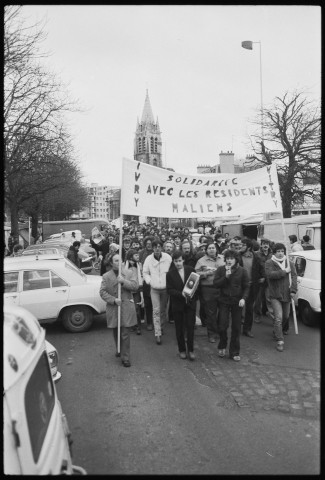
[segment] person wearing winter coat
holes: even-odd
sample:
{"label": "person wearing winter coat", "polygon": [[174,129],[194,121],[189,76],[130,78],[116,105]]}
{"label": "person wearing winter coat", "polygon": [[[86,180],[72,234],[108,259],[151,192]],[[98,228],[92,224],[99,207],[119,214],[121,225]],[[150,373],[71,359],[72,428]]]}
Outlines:
{"label": "person wearing winter coat", "polygon": [[110,248],[111,244],[106,238],[104,239],[98,244],[95,243],[92,238],[90,238],[90,242],[91,246],[95,249],[98,255],[98,261],[100,261],[100,275],[103,276],[103,275],[106,271],[106,266],[105,261],[106,255],[110,253]]}
{"label": "person wearing winter coat", "polygon": [[242,310],[249,295],[249,277],[245,268],[239,265],[239,253],[229,249],[224,253],[225,265],[219,267],[215,273],[213,281],[213,287],[220,289],[219,302],[219,329],[220,340],[218,346],[218,355],[223,358],[226,354],[227,343],[228,341],[227,332],[229,325],[229,314],[231,314],[232,323],[231,326],[231,337],[229,347],[229,357],[236,361],[240,361],[240,338]]}
{"label": "person wearing winter coat", "polygon": [[[216,343],[218,334],[218,290],[213,285],[214,274],[218,267],[224,264],[224,259],[223,255],[217,255],[215,244],[212,242],[206,245],[206,250],[205,255],[198,260],[195,266],[196,273],[200,275],[199,295],[200,303],[203,307],[203,310],[205,314],[205,324],[206,322],[208,341],[211,343]],[[202,315],[200,309],[200,317],[202,322]]]}
{"label": "person wearing winter coat", "polygon": [[79,250],[80,246],[80,242],[78,241],[74,241],[72,245],[70,246],[68,251],[67,258],[79,268],[81,268],[81,261],[78,255]]}
{"label": "person wearing winter coat", "polygon": [[302,245],[298,242],[298,239],[296,235],[294,234],[290,235],[289,236],[290,246],[290,250],[291,252],[302,251],[303,249]]}
{"label": "person wearing winter coat", "polygon": [[161,345],[161,336],[163,332],[163,328],[167,318],[167,306],[168,296],[166,288],[166,275],[170,267],[172,260],[170,255],[162,251],[163,244],[161,240],[158,238],[152,241],[153,253],[146,258],[143,265],[143,278],[147,285],[150,285],[150,292],[153,308],[153,317],[154,331],[157,345]]}
{"label": "person wearing winter coat", "polygon": [[269,291],[270,299],[273,310],[274,319],[273,326],[273,335],[277,343],[276,349],[281,352],[284,350],[284,334],[288,334],[290,308],[291,300],[295,295],[297,291],[297,275],[295,266],[293,262],[289,261],[289,265],[286,256],[286,248],[284,244],[280,243],[276,243],[273,248],[273,256],[265,264],[265,272],[269,287]]}
{"label": "person wearing winter coat", "polygon": [[253,322],[253,310],[254,302],[257,296],[259,288],[259,282],[263,275],[263,269],[261,263],[260,263],[256,254],[253,250],[253,244],[251,239],[245,237],[242,240],[242,245],[239,253],[240,257],[239,264],[244,267],[248,274],[249,282],[250,286],[249,295],[245,302],[243,330],[243,335],[253,338],[252,328]]}
{"label": "person wearing winter coat", "polygon": [[178,250],[172,256],[174,267],[169,270],[166,275],[167,291],[171,300],[171,307],[175,326],[176,336],[180,358],[185,359],[188,357],[191,361],[195,360],[194,349],[194,330],[196,318],[196,309],[197,291],[192,298],[186,296],[183,292],[184,287],[191,273],[195,271],[193,267],[184,264],[184,253]]}
{"label": "person wearing winter coat", "polygon": [[[147,327],[148,332],[153,330],[153,307],[151,297],[151,290],[150,285],[146,283],[144,278],[143,285],[143,292],[144,302],[145,316]],[[146,258],[153,253],[152,242],[155,238],[147,235],[143,240],[143,249],[139,251],[139,260],[143,267]]]}
{"label": "person wearing winter coat", "polygon": [[128,268],[135,269],[138,280],[139,287],[136,292],[132,292],[134,304],[135,304],[137,319],[137,326],[132,330],[136,331],[137,335],[141,335],[141,309],[144,305],[143,290],[143,278],[142,273],[143,267],[139,260],[139,252],[130,248],[126,254],[126,260],[124,264],[123,264],[127,270]]}
{"label": "person wearing winter coat", "polygon": [[265,276],[265,265],[266,261],[272,257],[273,253],[271,247],[271,242],[269,239],[262,237],[260,243],[260,250],[255,253],[262,269],[262,275],[259,281],[259,287],[257,295],[255,299],[254,308],[254,321],[257,323],[261,323],[263,311],[267,312],[267,315],[271,318],[273,318],[273,312],[269,296],[269,290],[268,283]]}
{"label": "person wearing winter coat", "polygon": [[[125,367],[130,367],[130,327],[137,325],[137,319],[135,306],[132,293],[138,290],[139,286],[137,275],[135,269],[126,269],[122,265],[121,274],[119,276],[119,269],[120,255],[114,252],[107,262],[111,268],[103,275],[100,290],[100,296],[106,303],[106,312],[107,328],[113,329],[113,335],[116,347],[118,342],[118,307],[121,307],[120,320],[120,341],[121,353],[117,352],[116,355],[121,357],[122,363]],[[121,284],[121,297],[118,299],[118,285]]]}

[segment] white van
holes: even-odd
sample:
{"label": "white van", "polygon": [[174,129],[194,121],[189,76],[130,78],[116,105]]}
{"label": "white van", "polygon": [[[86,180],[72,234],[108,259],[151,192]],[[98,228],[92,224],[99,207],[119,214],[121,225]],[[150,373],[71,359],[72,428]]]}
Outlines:
{"label": "white van", "polygon": [[23,308],[10,305],[4,305],[3,334],[3,370],[4,374],[3,397],[3,434],[4,474],[9,475],[61,475],[86,474],[85,470],[72,464],[70,447],[72,442],[70,433],[66,418],[62,411],[52,376],[45,344],[45,332],[33,315]]}
{"label": "white van", "polygon": [[300,215],[289,218],[285,218],[283,219],[285,230],[286,239],[284,237],[281,218],[270,220],[263,220],[260,224],[258,228],[258,235],[257,240],[261,240],[262,237],[268,238],[272,241],[277,242],[288,243],[288,236],[293,234],[297,235],[298,241],[301,241],[303,236],[306,234],[306,226],[312,223],[321,221],[321,214],[313,214],[309,215]]}

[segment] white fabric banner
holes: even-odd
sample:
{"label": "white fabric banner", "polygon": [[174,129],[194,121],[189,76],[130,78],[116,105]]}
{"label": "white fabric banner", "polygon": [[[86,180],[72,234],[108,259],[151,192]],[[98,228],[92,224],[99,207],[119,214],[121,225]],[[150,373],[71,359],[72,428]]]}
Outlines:
{"label": "white fabric banner", "polygon": [[275,164],[245,173],[233,174],[220,174],[190,175],[178,173],[132,160],[123,158],[123,163],[121,197],[121,214],[171,218],[222,217],[227,216],[282,211],[281,201],[276,166]]}

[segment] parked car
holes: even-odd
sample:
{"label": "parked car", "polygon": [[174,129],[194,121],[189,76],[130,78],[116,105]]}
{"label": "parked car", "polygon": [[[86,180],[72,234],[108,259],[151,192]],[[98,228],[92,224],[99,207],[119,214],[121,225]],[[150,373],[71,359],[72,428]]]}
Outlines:
{"label": "parked car", "polygon": [[46,255],[32,256],[4,258],[4,300],[13,304],[24,307],[36,316],[40,323],[52,323],[61,320],[66,330],[73,332],[83,332],[90,329],[95,314],[100,314],[106,312],[106,304],[99,295],[101,276],[87,275],[67,259],[62,256]]}
{"label": "parked car", "polygon": [[[63,255],[67,258],[69,248],[69,244],[59,243],[43,243],[41,244],[31,245],[26,248],[22,253],[22,255],[32,255],[39,254],[37,255],[50,254],[56,254]],[[85,273],[91,273],[93,267],[94,259],[92,255],[87,254],[84,250],[80,249],[78,255],[81,261],[81,270]]]}
{"label": "parked car", "polygon": [[5,304],[3,320],[3,451],[3,466],[5,475],[63,475],[88,474],[83,468],[73,465],[71,449],[72,439],[67,420],[62,411],[51,372],[44,330],[39,324],[35,316],[23,308]]}
{"label": "parked car", "polygon": [[[53,237],[43,241],[42,245],[46,244],[47,245],[62,245],[66,247],[68,247],[72,244],[72,240],[70,239],[62,240],[62,238],[58,237]],[[96,256],[96,250],[91,246],[90,241],[90,240],[83,237],[79,238],[81,239],[77,238],[77,240],[80,241],[80,249],[84,250],[87,253],[91,256]]]}
{"label": "parked car", "polygon": [[305,325],[312,326],[316,324],[321,312],[321,249],[316,250],[304,250],[290,253],[289,255],[291,259],[295,264],[298,278],[298,291],[295,297],[295,304],[298,308],[298,313],[300,316],[302,321]]}

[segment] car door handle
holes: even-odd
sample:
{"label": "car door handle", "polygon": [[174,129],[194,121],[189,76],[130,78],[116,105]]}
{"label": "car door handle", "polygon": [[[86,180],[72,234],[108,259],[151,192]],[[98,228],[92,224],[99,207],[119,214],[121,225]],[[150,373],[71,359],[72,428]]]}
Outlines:
{"label": "car door handle", "polygon": [[65,289],[61,289],[63,290],[56,290],[57,293],[64,292],[68,291]]}

